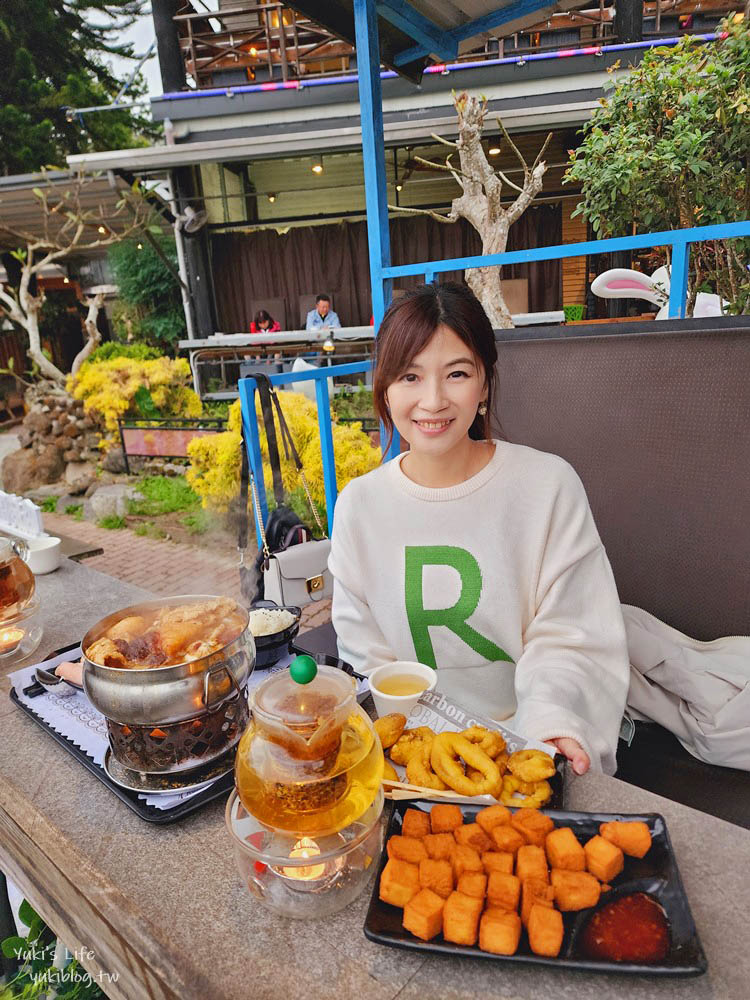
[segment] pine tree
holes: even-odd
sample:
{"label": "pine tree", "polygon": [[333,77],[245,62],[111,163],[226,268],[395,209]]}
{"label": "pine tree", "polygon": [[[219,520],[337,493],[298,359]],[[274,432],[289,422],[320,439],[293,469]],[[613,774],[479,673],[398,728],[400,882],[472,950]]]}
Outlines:
{"label": "pine tree", "polygon": [[[144,0],[3,0],[0,13],[0,174],[28,173],[47,165],[65,166],[65,154],[145,144],[153,129],[150,121],[126,111],[89,114],[82,120],[69,120],[65,109],[110,103],[122,84],[107,61],[113,55],[133,58],[132,45],[117,41],[142,11]],[[138,80],[128,93],[131,98],[144,92]]]}

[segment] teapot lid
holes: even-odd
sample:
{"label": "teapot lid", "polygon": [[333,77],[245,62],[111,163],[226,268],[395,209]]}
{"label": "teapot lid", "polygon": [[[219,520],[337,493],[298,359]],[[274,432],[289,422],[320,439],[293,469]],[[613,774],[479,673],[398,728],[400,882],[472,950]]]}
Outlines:
{"label": "teapot lid", "polygon": [[293,661],[288,670],[283,670],[271,675],[255,692],[253,710],[270,721],[279,723],[304,736],[315,732],[329,720],[338,718],[343,710],[349,710],[355,693],[355,680],[340,670],[323,665],[318,666],[311,657],[302,654]]}

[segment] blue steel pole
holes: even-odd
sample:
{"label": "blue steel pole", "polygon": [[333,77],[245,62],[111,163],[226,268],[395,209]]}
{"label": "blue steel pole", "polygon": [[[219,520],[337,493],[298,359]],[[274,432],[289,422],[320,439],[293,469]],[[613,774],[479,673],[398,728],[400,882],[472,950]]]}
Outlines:
{"label": "blue steel pole", "polygon": [[329,537],[333,529],[334,511],[338,491],[337,486],[336,473],[329,399],[327,379],[318,378],[315,382],[319,429],[320,429],[321,445],[327,513],[328,529]]}
{"label": "blue steel pole", "polygon": [[684,240],[674,240],[672,247],[672,252],[668,314],[669,318],[684,318],[686,313],[689,266],[690,244]]}
{"label": "blue steel pole", "polygon": [[[375,336],[391,299],[392,281],[382,271],[390,265],[390,242],[387,197],[380,69],[380,55],[376,5],[375,0],[354,0],[354,13],[361,123],[370,271]],[[391,459],[400,452],[400,438],[395,432],[393,441],[385,457]],[[381,423],[381,441],[386,441],[384,429]]]}
{"label": "blue steel pole", "polygon": [[[249,377],[239,380],[238,387],[241,404],[241,413],[250,469],[256,485],[263,524],[267,523],[268,515],[259,432],[255,407],[255,394],[257,383],[253,378]],[[258,547],[261,547],[261,534],[257,513],[253,504],[253,509]]]}

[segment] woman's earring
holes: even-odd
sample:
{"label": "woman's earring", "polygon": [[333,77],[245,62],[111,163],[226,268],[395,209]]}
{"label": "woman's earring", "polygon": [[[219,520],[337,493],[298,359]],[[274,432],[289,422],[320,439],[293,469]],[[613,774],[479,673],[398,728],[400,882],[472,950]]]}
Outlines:
{"label": "woman's earring", "polygon": [[478,414],[481,416],[485,416],[487,413],[487,406],[486,402],[482,401],[478,407]]}

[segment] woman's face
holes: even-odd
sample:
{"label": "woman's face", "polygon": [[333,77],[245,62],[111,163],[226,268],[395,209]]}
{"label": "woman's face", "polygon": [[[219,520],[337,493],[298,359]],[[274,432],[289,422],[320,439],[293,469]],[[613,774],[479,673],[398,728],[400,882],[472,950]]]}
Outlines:
{"label": "woman's face", "polygon": [[446,453],[465,440],[477,414],[478,406],[488,395],[483,367],[471,350],[451,328],[441,324],[427,345],[413,360],[410,366],[387,388],[386,399],[394,424],[400,435],[408,441],[413,451],[438,455]]}
{"label": "woman's face", "polygon": [[270,321],[268,320],[262,320],[259,324],[260,329],[265,330],[267,330],[270,326]]}

